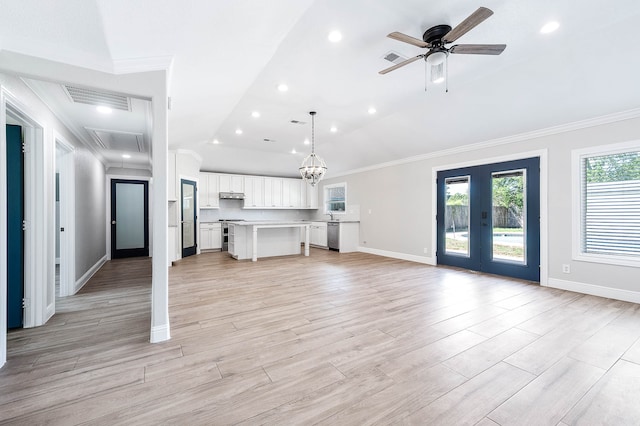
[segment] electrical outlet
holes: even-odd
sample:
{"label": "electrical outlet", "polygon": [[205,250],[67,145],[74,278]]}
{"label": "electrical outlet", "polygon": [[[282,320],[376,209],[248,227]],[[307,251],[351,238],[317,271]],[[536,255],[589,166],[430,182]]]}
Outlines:
{"label": "electrical outlet", "polygon": [[570,265],[568,264],[563,264],[562,267],[562,272],[566,274],[569,274],[571,271]]}
{"label": "electrical outlet", "polygon": [[428,248],[424,248],[423,250],[424,254],[428,254],[429,253]]}
{"label": "electrical outlet", "polygon": [[372,212],[372,210],[370,209],[368,209],[368,214],[371,214]]}

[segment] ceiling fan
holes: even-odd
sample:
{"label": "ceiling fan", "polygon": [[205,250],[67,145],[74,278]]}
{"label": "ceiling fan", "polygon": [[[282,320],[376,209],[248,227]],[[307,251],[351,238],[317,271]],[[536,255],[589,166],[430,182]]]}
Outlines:
{"label": "ceiling fan", "polygon": [[387,37],[422,48],[429,48],[427,52],[406,60],[383,70],[378,74],[385,74],[423,58],[432,66],[432,70],[441,73],[435,76],[439,81],[434,80],[432,75],[432,82],[445,81],[441,66],[439,71],[433,67],[441,65],[450,54],[467,54],[500,55],[504,50],[507,44],[461,44],[452,46],[448,49],[445,45],[455,41],[488,18],[492,15],[493,11],[484,7],[480,7],[453,29],[448,25],[437,25],[425,31],[421,40],[399,32],[391,32]]}

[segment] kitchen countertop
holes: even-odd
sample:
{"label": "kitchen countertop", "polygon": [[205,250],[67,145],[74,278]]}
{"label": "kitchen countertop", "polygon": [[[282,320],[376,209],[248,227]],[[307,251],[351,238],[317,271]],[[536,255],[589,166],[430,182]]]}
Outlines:
{"label": "kitchen countertop", "polygon": [[332,220],[328,219],[330,220],[312,220],[312,222],[317,222],[336,223],[358,223],[361,221],[357,220]]}
{"label": "kitchen countertop", "polygon": [[310,225],[312,221],[299,220],[283,221],[273,220],[271,221],[265,220],[261,221],[239,221],[235,222],[231,221],[230,224],[244,226],[267,226],[271,225],[282,226],[309,225]]}

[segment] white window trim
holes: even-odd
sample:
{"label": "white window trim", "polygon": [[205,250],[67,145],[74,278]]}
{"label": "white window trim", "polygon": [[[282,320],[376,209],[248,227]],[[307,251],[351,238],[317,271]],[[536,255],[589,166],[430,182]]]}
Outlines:
{"label": "white window trim", "polygon": [[583,158],[587,157],[617,154],[640,150],[640,139],[619,143],[572,150],[572,228],[572,260],[596,263],[635,267],[640,267],[640,259],[627,256],[617,256],[582,252],[582,209],[583,209],[581,185],[582,180],[581,169],[581,163]]}
{"label": "white window trim", "polygon": [[342,182],[340,183],[325,185],[323,188],[323,204],[324,214],[329,214],[329,210],[327,208],[327,199],[326,197],[327,193],[327,189],[338,187],[344,187],[344,194],[345,210],[342,212],[336,211],[332,211],[332,215],[345,215],[347,212],[348,199],[347,190],[347,182]]}

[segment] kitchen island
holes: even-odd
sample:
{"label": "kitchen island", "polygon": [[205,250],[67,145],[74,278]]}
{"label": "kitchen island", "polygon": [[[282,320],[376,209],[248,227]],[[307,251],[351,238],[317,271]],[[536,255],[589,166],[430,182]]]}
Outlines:
{"label": "kitchen island", "polygon": [[236,222],[229,222],[228,249],[230,255],[237,260],[251,259],[255,262],[260,257],[282,256],[300,254],[300,228],[305,228],[304,249],[304,255],[309,257],[309,221],[240,221]]}

